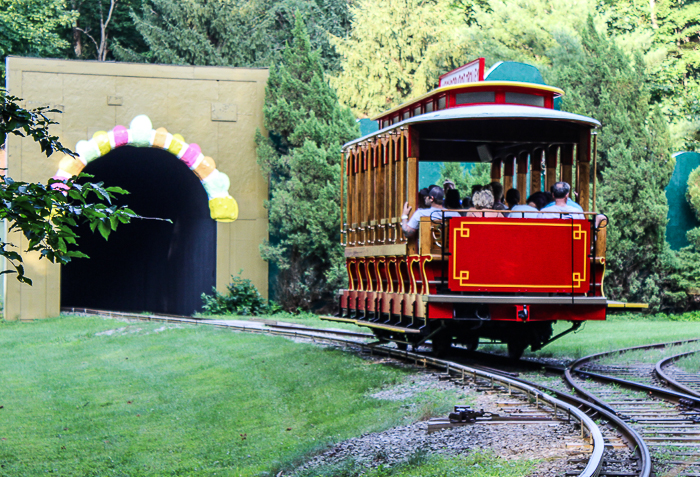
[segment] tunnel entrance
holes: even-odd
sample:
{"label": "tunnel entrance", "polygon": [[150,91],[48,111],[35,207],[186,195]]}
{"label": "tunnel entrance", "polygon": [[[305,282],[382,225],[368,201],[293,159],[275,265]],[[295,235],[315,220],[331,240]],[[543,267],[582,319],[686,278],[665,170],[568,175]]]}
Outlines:
{"label": "tunnel entrance", "polygon": [[92,233],[86,225],[79,228],[78,250],[89,255],[89,259],[79,258],[62,267],[61,284],[61,306],[95,308],[119,311],[150,312],[189,315],[202,309],[201,293],[210,293],[215,284],[216,256],[216,223],[210,216],[207,195],[198,177],[182,162],[170,153],[160,149],[122,146],[87,164],[83,172],[93,175],[92,182],[104,182],[106,186],[118,186],[128,190],[130,194],[118,197],[116,201],[119,205],[127,205],[141,216],[171,219],[172,223],[153,220],[135,220],[130,224],[121,224],[106,242],[97,232]]}

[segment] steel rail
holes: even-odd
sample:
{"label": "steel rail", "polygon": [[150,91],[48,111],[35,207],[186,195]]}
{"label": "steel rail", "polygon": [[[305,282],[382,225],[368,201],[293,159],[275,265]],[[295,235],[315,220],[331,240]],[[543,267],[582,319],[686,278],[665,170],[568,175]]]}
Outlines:
{"label": "steel rail", "polygon": [[[583,477],[598,477],[603,462],[604,442],[601,430],[589,416],[577,406],[555,397],[535,386],[525,381],[425,355],[367,343],[341,338],[332,338],[316,332],[267,329],[260,327],[248,327],[240,325],[213,322],[169,315],[143,314],[105,311],[81,308],[63,308],[63,312],[83,313],[111,317],[119,317],[139,320],[204,325],[262,334],[268,334],[292,337],[301,337],[359,347],[363,350],[368,349],[373,353],[378,352],[388,356],[443,370],[449,374],[478,377],[502,384],[510,389],[518,389],[537,402],[543,401],[556,409],[565,410],[579,422],[582,430],[587,429],[593,449],[586,466],[578,476]],[[333,334],[335,330],[324,330],[324,334]]]}
{"label": "steel rail", "polygon": [[623,385],[630,388],[637,389],[652,393],[661,398],[677,402],[681,399],[686,399],[694,403],[695,406],[700,406],[700,398],[697,396],[679,393],[672,391],[656,387],[612,377],[589,372],[576,369],[585,364],[603,357],[638,350],[659,349],[671,346],[700,341],[700,339],[688,339],[679,341],[638,346],[626,348],[594,354],[580,358],[569,365],[565,371],[565,379],[568,385],[581,395],[590,401],[618,415],[616,410],[608,406],[583,388],[582,386],[575,382],[572,373],[578,374],[607,382],[612,382]]}
{"label": "steel rail", "polygon": [[683,353],[662,359],[655,364],[655,372],[658,378],[666,383],[670,387],[684,393],[700,398],[700,392],[682,384],[663,371],[664,367],[673,362],[684,357],[698,353],[699,351],[692,351]]}

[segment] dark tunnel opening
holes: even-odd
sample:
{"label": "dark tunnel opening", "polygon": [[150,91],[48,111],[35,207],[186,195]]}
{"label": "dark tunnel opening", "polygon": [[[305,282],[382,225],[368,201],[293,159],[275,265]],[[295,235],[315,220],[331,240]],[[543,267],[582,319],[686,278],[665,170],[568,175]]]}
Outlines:
{"label": "dark tunnel opening", "polygon": [[89,259],[79,258],[62,267],[61,286],[61,306],[105,309],[117,311],[150,312],[189,315],[202,309],[201,293],[210,293],[215,284],[216,250],[216,223],[210,216],[207,194],[197,176],[182,162],[170,153],[160,149],[122,146],[88,164],[83,171],[93,175],[92,182],[104,182],[106,186],[120,186],[131,193],[116,198],[117,204],[126,205],[141,216],[171,219],[172,223],[154,220],[135,220],[130,224],[121,224],[106,242],[98,232],[92,233],[87,225],[78,228],[78,249],[88,255]]}

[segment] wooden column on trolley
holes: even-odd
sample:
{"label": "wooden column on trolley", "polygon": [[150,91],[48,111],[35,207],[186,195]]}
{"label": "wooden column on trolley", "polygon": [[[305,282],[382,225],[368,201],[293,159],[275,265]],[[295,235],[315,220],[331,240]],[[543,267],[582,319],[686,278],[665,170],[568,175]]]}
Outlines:
{"label": "wooden column on trolley", "polygon": [[546,182],[545,187],[548,192],[557,181],[557,158],[559,146],[553,145],[546,148]]}
{"label": "wooden column on trolley", "polygon": [[[497,158],[492,161],[491,166],[491,182],[497,182],[501,183],[501,171],[502,159]],[[464,191],[463,194],[470,194],[472,191]]]}
{"label": "wooden column on trolley", "polygon": [[[409,130],[405,131],[406,135],[407,149],[407,181],[406,186],[408,203],[411,208],[411,213],[416,212],[418,204],[419,178],[418,172],[419,152],[419,134],[417,130],[409,126]],[[418,233],[408,241],[408,255],[416,255],[419,253],[418,246],[419,240]]]}
{"label": "wooden column on trolley", "polygon": [[590,145],[591,137],[591,133],[590,129],[581,130],[579,142],[577,146],[577,158],[578,170],[577,181],[578,183],[577,190],[579,194],[579,204],[584,211],[588,211],[590,207],[590,170],[591,150]]}
{"label": "wooden column on trolley", "polygon": [[[539,148],[533,151],[530,158],[531,167],[530,190],[530,194],[541,191],[542,189],[542,184],[541,180],[542,172],[542,161],[543,149]],[[526,200],[525,196],[522,198]]]}
{"label": "wooden column on trolley", "polygon": [[386,199],[385,190],[385,160],[384,147],[381,139],[376,139],[375,145],[377,170],[376,175],[376,194],[377,214],[376,219],[377,223],[376,227],[377,241],[380,244],[385,244],[385,238],[384,223],[381,219],[385,219],[385,203]]}
{"label": "wooden column on trolley", "polygon": [[574,157],[574,144],[566,144],[561,147],[561,156],[560,160],[561,164],[561,181],[566,182],[573,188],[572,179],[572,169]]}
{"label": "wooden column on trolley", "polygon": [[504,161],[504,169],[503,173],[504,177],[503,185],[504,191],[506,191],[513,187],[514,164],[515,160],[515,155],[507,155]]}
{"label": "wooden column on trolley", "polygon": [[527,195],[527,177],[529,166],[529,159],[528,161],[530,155],[528,151],[521,151],[517,157],[517,189],[520,194],[520,204],[525,204],[526,199]]}

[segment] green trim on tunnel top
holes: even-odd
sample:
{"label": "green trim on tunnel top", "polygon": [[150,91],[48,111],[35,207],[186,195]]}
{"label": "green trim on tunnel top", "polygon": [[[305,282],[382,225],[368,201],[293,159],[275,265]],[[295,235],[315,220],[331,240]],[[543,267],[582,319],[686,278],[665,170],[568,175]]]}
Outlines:
{"label": "green trim on tunnel top", "polygon": [[666,231],[666,239],[671,249],[678,250],[690,244],[686,236],[687,232],[700,224],[695,213],[686,199],[687,183],[690,173],[696,168],[700,166],[700,153],[692,152],[681,152],[674,154],[676,164],[671,178],[665,190],[669,208],[667,216],[668,220]]}

